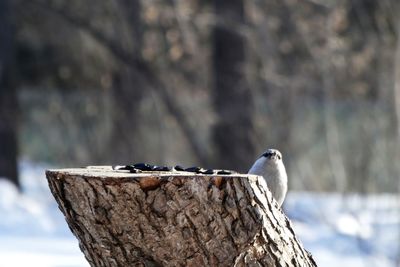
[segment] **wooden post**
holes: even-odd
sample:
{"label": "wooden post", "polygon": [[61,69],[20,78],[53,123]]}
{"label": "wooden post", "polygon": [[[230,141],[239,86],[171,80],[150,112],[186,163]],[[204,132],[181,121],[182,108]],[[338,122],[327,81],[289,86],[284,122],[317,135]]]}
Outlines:
{"label": "wooden post", "polygon": [[288,219],[277,206],[266,186],[264,179],[258,176],[241,174],[221,175],[207,175],[184,172],[160,172],[130,173],[126,171],[116,171],[109,167],[89,167],[87,168],[51,170],[46,172],[50,188],[71,230],[79,240],[80,246],[91,266],[265,266],[317,266],[311,256],[302,246],[296,237]]}

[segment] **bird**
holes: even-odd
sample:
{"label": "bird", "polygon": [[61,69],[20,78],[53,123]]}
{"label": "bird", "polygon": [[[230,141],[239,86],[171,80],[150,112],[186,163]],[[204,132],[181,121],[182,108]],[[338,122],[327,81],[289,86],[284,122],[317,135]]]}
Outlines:
{"label": "bird", "polygon": [[287,191],[287,175],[285,167],[282,160],[282,156],[281,152],[276,149],[267,149],[255,162],[252,166],[248,172],[248,174],[253,174],[261,176],[264,178],[270,191],[271,191],[273,197],[277,202],[281,206],[284,201]]}

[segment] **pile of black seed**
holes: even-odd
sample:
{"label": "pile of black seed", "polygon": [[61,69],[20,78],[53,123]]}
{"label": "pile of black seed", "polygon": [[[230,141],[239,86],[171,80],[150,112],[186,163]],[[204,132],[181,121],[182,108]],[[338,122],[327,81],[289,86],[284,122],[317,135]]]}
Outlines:
{"label": "pile of black seed", "polygon": [[139,163],[131,165],[115,166],[112,168],[115,170],[127,170],[132,173],[151,172],[155,172],[159,171],[166,172],[182,172],[182,171],[194,173],[198,174],[217,175],[229,175],[237,172],[235,172],[230,170],[224,170],[206,169],[199,167],[193,167],[185,168],[179,165],[175,166],[176,167],[165,166],[161,166],[153,165],[145,163]]}

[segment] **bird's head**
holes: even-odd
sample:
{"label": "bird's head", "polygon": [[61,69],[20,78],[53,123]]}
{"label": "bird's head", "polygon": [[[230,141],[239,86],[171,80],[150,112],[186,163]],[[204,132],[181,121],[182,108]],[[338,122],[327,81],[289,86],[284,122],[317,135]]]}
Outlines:
{"label": "bird's head", "polygon": [[282,160],[282,156],[281,152],[275,149],[269,149],[263,153],[261,157],[265,157],[267,159],[275,161],[279,161]]}

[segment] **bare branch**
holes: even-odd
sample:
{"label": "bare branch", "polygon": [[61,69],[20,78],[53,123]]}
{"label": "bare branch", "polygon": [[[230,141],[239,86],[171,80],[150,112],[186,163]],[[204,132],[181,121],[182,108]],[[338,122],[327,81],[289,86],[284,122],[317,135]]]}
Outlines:
{"label": "bare branch", "polygon": [[190,146],[195,155],[201,163],[207,165],[209,161],[204,148],[203,148],[195,130],[190,124],[188,119],[181,107],[177,104],[177,100],[167,89],[161,80],[155,75],[153,70],[148,63],[136,55],[126,51],[118,45],[118,43],[104,35],[100,30],[93,27],[87,20],[71,14],[64,10],[49,4],[36,0],[23,2],[26,4],[33,4],[47,12],[52,13],[67,22],[71,25],[83,31],[92,37],[110,51],[114,57],[124,64],[133,69],[139,74],[138,77],[142,79],[147,84],[160,96],[169,112],[177,121],[179,126],[187,139]]}

